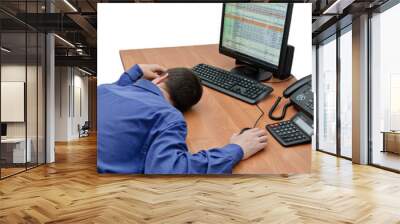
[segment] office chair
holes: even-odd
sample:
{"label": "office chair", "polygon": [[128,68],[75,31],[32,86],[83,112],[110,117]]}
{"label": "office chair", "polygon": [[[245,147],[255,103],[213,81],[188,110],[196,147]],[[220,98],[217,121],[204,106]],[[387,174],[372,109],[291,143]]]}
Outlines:
{"label": "office chair", "polygon": [[89,134],[90,124],[89,126],[89,121],[85,121],[85,122],[82,126],[81,128],[79,124],[78,126],[79,136],[79,138],[83,137],[87,137]]}

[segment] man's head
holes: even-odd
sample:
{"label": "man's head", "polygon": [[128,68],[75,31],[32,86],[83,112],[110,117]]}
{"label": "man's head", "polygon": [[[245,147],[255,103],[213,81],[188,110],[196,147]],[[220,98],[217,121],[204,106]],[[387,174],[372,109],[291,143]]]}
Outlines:
{"label": "man's head", "polygon": [[168,94],[169,99],[173,105],[179,110],[183,112],[189,109],[194,105],[200,101],[202,94],[202,86],[200,81],[194,73],[190,69],[184,68],[173,68],[168,70],[167,71],[167,77],[161,82],[156,84],[161,88]]}

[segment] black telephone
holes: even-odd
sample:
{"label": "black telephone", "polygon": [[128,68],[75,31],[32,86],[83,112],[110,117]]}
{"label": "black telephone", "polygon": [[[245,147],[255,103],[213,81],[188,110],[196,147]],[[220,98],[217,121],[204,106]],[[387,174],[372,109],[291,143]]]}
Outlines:
{"label": "black telephone", "polygon": [[273,120],[282,120],[285,116],[287,108],[293,105],[301,112],[297,114],[290,120],[280,122],[266,125],[266,129],[278,140],[278,142],[284,146],[292,146],[311,142],[311,137],[313,133],[313,95],[311,87],[311,74],[299,80],[291,85],[283,92],[283,97],[291,99],[284,106],[280,116],[277,117],[272,114],[279,104],[282,98],[279,96],[269,112],[269,117]]}
{"label": "black telephone", "polygon": [[285,117],[286,111],[289,106],[293,105],[299,110],[303,112],[311,118],[313,118],[313,94],[311,88],[311,74],[299,80],[292,84],[282,93],[285,98],[290,98],[290,100],[283,108],[281,115],[277,117],[272,114],[281,101],[282,97],[278,97],[276,101],[272,107],[269,112],[269,117],[273,120],[281,120]]}

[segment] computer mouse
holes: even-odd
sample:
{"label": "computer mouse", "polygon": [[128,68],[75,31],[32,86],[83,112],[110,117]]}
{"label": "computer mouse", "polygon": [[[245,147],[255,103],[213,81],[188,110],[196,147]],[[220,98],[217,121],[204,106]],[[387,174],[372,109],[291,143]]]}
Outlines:
{"label": "computer mouse", "polygon": [[242,129],[240,129],[242,130],[238,133],[241,134],[246,131],[252,128],[247,127]]}

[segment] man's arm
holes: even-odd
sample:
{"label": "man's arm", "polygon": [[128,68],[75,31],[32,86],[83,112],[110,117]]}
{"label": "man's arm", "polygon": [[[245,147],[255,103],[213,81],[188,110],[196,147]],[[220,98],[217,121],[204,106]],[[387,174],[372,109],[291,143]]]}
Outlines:
{"label": "man's arm", "polygon": [[166,72],[165,68],[159,65],[155,64],[136,64],[129,69],[121,75],[119,79],[115,84],[122,86],[130,85],[134,83],[139,79],[143,77],[144,78],[148,80],[152,80],[160,77],[160,75]]}
{"label": "man's arm", "polygon": [[185,140],[186,134],[186,125],[183,123],[177,123],[170,126],[154,137],[152,144],[148,148],[144,172],[147,174],[215,174],[232,173],[233,168],[243,157],[243,152],[240,146],[236,144],[229,144],[221,148],[216,148],[202,151],[192,154],[188,151]]}
{"label": "man's arm", "polygon": [[136,64],[122,74],[116,84],[122,86],[130,85],[134,83],[143,76],[143,73],[140,67]]}

